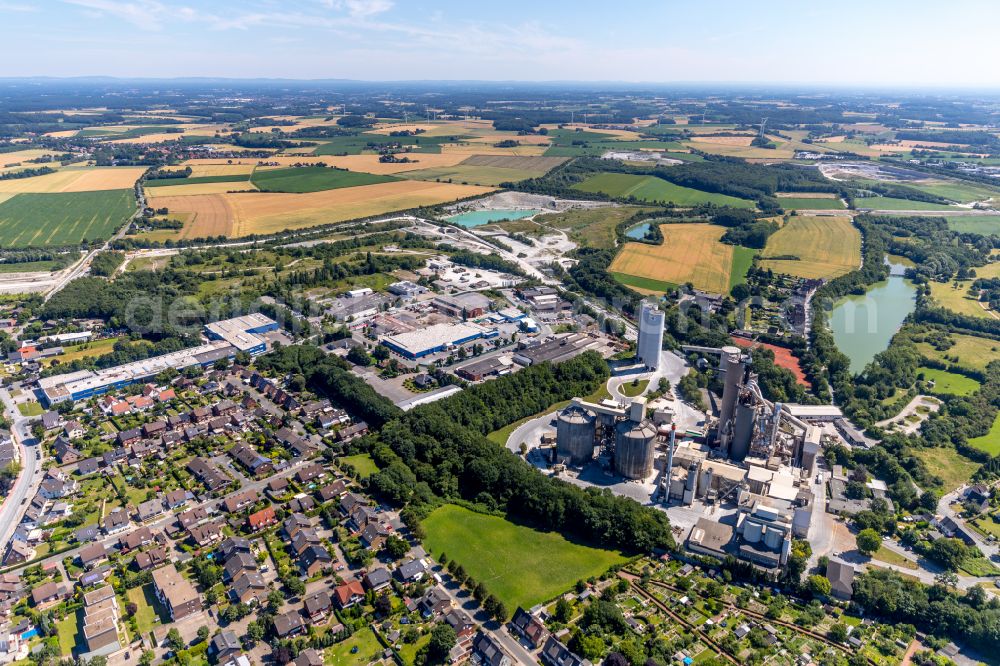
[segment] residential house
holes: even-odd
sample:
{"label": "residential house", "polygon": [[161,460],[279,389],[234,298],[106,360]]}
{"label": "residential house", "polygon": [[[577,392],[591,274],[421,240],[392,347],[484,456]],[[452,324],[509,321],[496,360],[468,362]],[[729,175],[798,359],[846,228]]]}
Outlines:
{"label": "residential house", "polygon": [[261,574],[255,570],[243,570],[234,578],[230,587],[230,596],[240,602],[247,604],[252,604],[259,603],[266,598],[268,591],[268,587]]}
{"label": "residential house", "polygon": [[273,622],[276,635],[280,638],[287,638],[299,634],[306,628],[301,615],[298,611],[289,611],[285,613],[277,615],[273,618]]}
{"label": "residential house", "polygon": [[284,520],[282,528],[285,534],[289,539],[293,538],[299,530],[313,527],[311,521],[304,515],[300,513],[294,513]]}
{"label": "residential house", "polygon": [[548,636],[548,632],[544,624],[539,618],[528,613],[522,607],[518,607],[512,619],[510,624],[514,631],[528,642],[532,648],[536,648],[540,647]]}
{"label": "residential house", "polygon": [[227,558],[223,567],[223,581],[228,582],[234,580],[242,571],[257,571],[258,568],[256,560],[249,552],[237,551]]}
{"label": "residential house", "polygon": [[177,489],[166,493],[165,498],[165,502],[168,509],[172,510],[182,507],[193,498],[192,492],[182,489]]}
{"label": "residential house", "polygon": [[831,596],[840,599],[849,601],[852,597],[853,593],[853,582],[855,574],[855,570],[853,566],[845,562],[833,560],[829,560],[826,569],[826,575],[831,584]]}
{"label": "residential house", "polygon": [[192,526],[188,529],[188,533],[192,541],[200,547],[206,547],[211,545],[222,539],[224,535],[223,530],[224,521],[220,520],[209,522]]}
{"label": "residential house", "polygon": [[241,441],[229,450],[229,454],[253,476],[256,478],[261,478],[269,475],[274,472],[274,466],[272,461],[259,453],[252,447]]}
{"label": "residential house", "polygon": [[122,552],[127,552],[147,546],[154,542],[155,538],[151,530],[147,527],[141,527],[119,538],[119,542]]}
{"label": "residential house", "polygon": [[554,636],[550,635],[546,641],[540,653],[541,660],[544,666],[592,666],[590,661],[579,656],[572,652]]}
{"label": "residential house", "polygon": [[295,475],[296,481],[300,483],[308,483],[316,479],[322,478],[325,474],[325,471],[322,466],[316,463],[312,463],[304,466],[297,471]]}
{"label": "residential house", "polygon": [[141,503],[137,507],[139,522],[145,522],[161,516],[165,510],[162,498],[158,497]]}
{"label": "residential house", "polygon": [[365,593],[361,583],[355,580],[352,580],[334,588],[334,598],[339,608],[344,609],[354,605],[358,603],[364,599]]}
{"label": "residential house", "polygon": [[346,516],[351,515],[355,507],[359,505],[363,505],[367,504],[365,498],[355,493],[348,492],[342,496],[339,504],[341,513]]}
{"label": "residential house", "polygon": [[389,535],[387,530],[380,524],[373,522],[367,525],[359,537],[359,539],[363,546],[371,550],[379,550]]}
{"label": "residential house", "polygon": [[296,512],[305,513],[315,508],[316,504],[311,496],[303,494],[297,494],[288,504],[290,510]]}
{"label": "residential house", "polygon": [[374,508],[366,505],[357,505],[351,512],[351,517],[350,524],[354,530],[362,530],[370,524],[378,522],[378,514]]}
{"label": "residential house", "polygon": [[369,427],[367,423],[363,421],[361,421],[356,424],[338,429],[336,437],[338,442],[347,442],[368,433]]}
{"label": "residential house", "polygon": [[223,507],[227,513],[235,513],[253,505],[258,501],[259,497],[258,493],[254,490],[248,490],[228,497],[223,503]]}
{"label": "residential house", "polygon": [[478,663],[482,666],[513,666],[517,663],[506,651],[499,642],[492,635],[479,631],[473,640],[472,647],[472,652]]}
{"label": "residential house", "polygon": [[299,654],[293,662],[294,666],[323,666],[325,662],[323,656],[313,648],[308,648],[299,653]]}
{"label": "residential house", "polygon": [[299,558],[299,563],[300,567],[307,576],[312,577],[323,570],[332,566],[333,559],[326,548],[321,545],[311,545],[304,550]]}
{"label": "residential house", "polygon": [[46,606],[61,599],[63,595],[63,590],[61,586],[55,582],[50,581],[40,585],[32,590],[31,594],[33,605],[36,607]]}
{"label": "residential house", "polygon": [[46,431],[58,428],[63,424],[63,417],[58,411],[48,411],[42,415],[41,420],[42,425]]}
{"label": "residential house", "polygon": [[203,458],[198,457],[193,459],[188,463],[187,468],[200,481],[207,487],[210,492],[214,492],[226,486],[230,483],[230,479],[213,465]]}
{"label": "residential house", "polygon": [[446,613],[452,608],[452,601],[445,590],[437,585],[426,590],[419,602],[419,607],[422,613],[426,616],[438,616]]}
{"label": "residential house", "polygon": [[395,574],[400,581],[406,583],[416,582],[422,579],[426,571],[424,564],[420,559],[412,559],[403,563],[396,569]]}
{"label": "residential house", "polygon": [[65,465],[75,463],[83,458],[81,452],[74,447],[67,438],[60,436],[56,440],[53,445],[53,449],[56,457],[60,465]]}
{"label": "residential house", "polygon": [[258,531],[266,528],[276,523],[277,521],[274,508],[270,506],[252,514],[248,518],[248,525],[252,531]]}
{"label": "residential house", "polygon": [[99,534],[98,528],[95,526],[88,526],[78,529],[74,534],[74,538],[77,543],[87,543],[96,539]]}
{"label": "residential house", "polygon": [[134,562],[138,570],[143,571],[154,569],[159,566],[168,562],[169,558],[166,549],[161,546],[145,551],[141,552],[136,555]]}
{"label": "residential house", "polygon": [[472,617],[464,610],[460,608],[454,608],[445,615],[445,622],[451,626],[460,640],[463,638],[472,634],[476,625]]}
{"label": "residential house", "polygon": [[346,483],[342,480],[338,480],[321,488],[316,492],[318,499],[322,502],[327,502],[339,498],[346,489]]}
{"label": "residential house", "polygon": [[85,434],[85,428],[78,420],[69,420],[63,427],[63,436],[72,441],[82,438]]}
{"label": "residential house", "polygon": [[141,428],[132,428],[125,430],[119,432],[116,439],[117,444],[121,447],[126,447],[139,441],[143,437]]}
{"label": "residential house", "polygon": [[329,594],[324,590],[320,591],[304,599],[304,609],[306,617],[313,623],[321,622],[333,611],[333,604]]}
{"label": "residential house", "polygon": [[208,649],[208,654],[215,658],[216,662],[221,664],[231,657],[242,653],[242,645],[236,633],[230,630],[224,630],[213,636]]}
{"label": "residential house", "polygon": [[99,470],[101,463],[101,459],[94,457],[80,460],[77,465],[77,470],[80,476],[86,476],[94,473]]}
{"label": "residential house", "polygon": [[104,527],[106,534],[111,535],[117,534],[130,528],[131,524],[128,514],[125,510],[119,507],[111,511],[105,516]]}
{"label": "residential house", "polygon": [[105,546],[101,542],[96,542],[83,547],[80,551],[78,555],[81,564],[85,569],[89,570],[102,563],[107,560],[107,554]]}
{"label": "residential house", "polygon": [[201,506],[197,506],[177,514],[177,524],[180,530],[187,530],[196,525],[208,520],[211,516],[205,507]]}
{"label": "residential house", "polygon": [[228,560],[232,556],[237,553],[241,553],[252,554],[252,549],[249,540],[242,537],[230,537],[220,543],[218,550],[224,560]]}
{"label": "residential house", "polygon": [[181,576],[172,563],[152,571],[153,583],[158,598],[166,607],[173,621],[177,621],[202,609],[200,597],[192,584]]}
{"label": "residential house", "polygon": [[391,584],[391,575],[388,570],[383,567],[379,567],[371,570],[363,577],[362,581],[366,588],[376,592],[387,587]]}
{"label": "residential house", "polygon": [[322,541],[317,531],[313,528],[303,528],[296,531],[290,542],[292,549],[297,555],[301,555],[310,545],[320,545]]}

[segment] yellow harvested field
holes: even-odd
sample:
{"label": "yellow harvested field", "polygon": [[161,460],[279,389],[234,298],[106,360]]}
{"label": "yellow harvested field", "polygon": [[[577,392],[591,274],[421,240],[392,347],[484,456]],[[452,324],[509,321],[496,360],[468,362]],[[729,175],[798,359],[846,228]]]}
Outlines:
{"label": "yellow harvested field", "polygon": [[793,192],[778,192],[774,195],[778,198],[789,198],[812,199],[832,199],[837,197],[834,193],[816,192],[803,192],[799,193]]}
{"label": "yellow harvested field", "polygon": [[8,193],[0,192],[0,203],[2,203],[7,200],[17,195],[14,193]]}
{"label": "yellow harvested field", "polygon": [[455,153],[412,153],[404,155],[413,161],[405,163],[380,163],[378,155],[323,156],[322,161],[329,165],[358,172],[365,172],[380,175],[390,175],[409,171],[432,168],[450,167],[459,164],[469,156]]}
{"label": "yellow harvested field", "polygon": [[255,167],[256,159],[252,162],[229,164],[225,163],[209,164],[196,164],[191,161],[183,163],[180,167],[176,167],[170,170],[179,170],[186,166],[191,166],[191,171],[190,178],[239,175],[248,175],[252,173]]}
{"label": "yellow harvested field", "polygon": [[60,130],[62,131],[49,132],[44,134],[44,136],[55,138],[67,138],[75,136],[79,130]]}
{"label": "yellow harvested field", "polygon": [[[297,165],[313,165],[319,163],[323,163],[329,166],[334,158],[331,156],[317,156],[307,155],[303,156],[285,155],[271,155],[266,158],[260,159],[244,160],[244,162],[251,162],[255,164],[258,162],[266,163],[266,166],[258,166],[259,169],[267,169],[282,168]],[[373,154],[373,156],[377,161],[378,156]]]}
{"label": "yellow harvested field", "polygon": [[754,137],[749,135],[742,135],[740,136],[692,136],[691,141],[697,143],[708,143],[732,146],[750,146]]}
{"label": "yellow harvested field", "polygon": [[[610,135],[616,137],[612,140],[636,141],[643,140],[639,133],[629,130],[603,128],[598,125],[579,123],[564,124],[563,128],[571,130],[580,129],[584,131]],[[558,124],[542,125],[549,129],[558,129]],[[516,137],[519,139],[523,137]]]}
{"label": "yellow harvested field", "polygon": [[837,136],[829,137],[825,137],[821,139],[816,139],[815,142],[818,143],[842,143],[847,137],[843,135],[839,135]]}
{"label": "yellow harvested field", "polygon": [[383,214],[421,206],[433,205],[492,192],[494,188],[415,181],[399,181],[308,193],[246,193],[159,197],[151,198],[149,204],[156,208],[167,207],[171,215],[189,220],[181,234],[182,239],[222,234],[237,237],[253,234],[264,234]]}
{"label": "yellow harvested field", "polygon": [[27,149],[18,151],[6,153],[0,153],[0,168],[20,163],[21,166],[25,166],[36,167],[45,166],[44,164],[32,163],[27,162],[27,160],[36,159],[48,155],[52,155],[57,154],[52,151],[41,149]]}
{"label": "yellow harvested field", "polygon": [[229,182],[197,183],[163,186],[152,188],[145,188],[147,196],[163,197],[194,196],[212,194],[221,194],[233,191],[258,190],[253,184],[248,182]]}
{"label": "yellow harvested field", "polygon": [[169,212],[168,216],[182,220],[185,224],[177,237],[181,239],[200,238],[211,236],[230,236],[233,228],[234,214],[225,195],[215,194],[174,197],[150,197],[147,204],[155,208],[167,208]]}
{"label": "yellow harvested field", "polygon": [[431,137],[436,135],[431,133],[440,130],[444,130],[445,135],[459,132],[461,128],[454,124],[449,124],[445,125],[429,123],[411,123],[407,124],[399,123],[380,123],[379,125],[365,133],[372,134],[387,135],[392,132],[403,131],[415,132],[421,129],[423,134]]}
{"label": "yellow harvested field", "polygon": [[607,271],[677,285],[691,281],[696,288],[713,293],[728,294],[733,261],[733,246],[721,243],[719,239],[727,230],[720,226],[701,223],[659,225],[665,241],[660,245],[652,245],[644,243],[626,243],[610,265]]}
{"label": "yellow harvested field", "polygon": [[900,145],[910,148],[923,147],[927,147],[947,149],[955,149],[964,147],[968,144],[961,144],[931,141],[913,140],[901,140]]}
{"label": "yellow harvested field", "polygon": [[146,144],[172,142],[180,140],[186,133],[159,133],[157,134],[148,134],[143,136],[120,139],[115,139],[108,141],[108,143],[117,144]]}
{"label": "yellow harvested field", "polygon": [[59,191],[64,192],[80,192],[125,189],[131,189],[142,174],[146,171],[145,167],[118,167],[116,168],[99,168],[73,171],[79,174],[78,178]]}
{"label": "yellow harvested field", "polygon": [[523,136],[488,136],[476,137],[468,140],[469,143],[491,144],[499,141],[508,139],[516,141],[521,145],[531,145],[548,146],[551,142],[550,137],[543,135],[525,135]]}
{"label": "yellow harvested field", "polygon": [[861,239],[859,231],[852,223],[851,218],[844,216],[795,216],[789,218],[786,224],[769,238],[762,254],[761,267],[771,269],[776,272],[812,279],[832,279],[856,269],[861,265]]}
{"label": "yellow harvested field", "polygon": [[44,193],[77,192],[122,189],[130,189],[145,169],[140,167],[108,167],[106,168],[69,168],[60,170],[54,173],[29,178],[9,180],[0,180],[0,192],[11,193]]}

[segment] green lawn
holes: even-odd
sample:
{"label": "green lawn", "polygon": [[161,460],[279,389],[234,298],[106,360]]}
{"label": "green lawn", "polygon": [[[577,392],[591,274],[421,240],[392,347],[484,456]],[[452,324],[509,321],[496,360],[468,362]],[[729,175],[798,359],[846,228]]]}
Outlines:
{"label": "green lawn", "polygon": [[912,447],[911,452],[925,464],[930,472],[941,479],[943,483],[941,490],[944,494],[952,491],[970,479],[980,465],[976,462],[959,454],[954,448],[939,447],[931,448],[924,448]]}
{"label": "green lawn", "polygon": [[622,273],[608,271],[616,281],[626,286],[659,293],[665,293],[674,290],[678,285],[673,283],[640,276],[635,276]]}
{"label": "green lawn", "polygon": [[777,200],[783,209],[788,210],[798,209],[815,210],[825,210],[842,209],[846,208],[844,202],[838,198],[809,198],[787,197],[779,197]]}
{"label": "green lawn", "polygon": [[[518,420],[499,429],[488,434],[487,438],[500,446],[505,446],[512,432],[525,423],[529,421],[551,412],[562,409],[570,404],[570,399],[556,403],[543,411]],[[589,396],[583,397],[583,400],[591,402],[598,402],[612,397],[607,390],[606,385],[602,384],[599,389]]]}
{"label": "green lawn", "polygon": [[926,381],[935,381],[935,387],[929,391],[935,394],[967,395],[972,393],[979,389],[980,383],[974,379],[963,375],[932,368],[923,367],[918,371],[923,374]]}
{"label": "green lawn", "polygon": [[987,434],[980,437],[973,438],[968,440],[969,445],[986,452],[993,456],[1000,454],[1000,413],[996,417],[992,426]]}
{"label": "green lawn", "polygon": [[249,174],[224,175],[210,176],[179,178],[163,178],[144,181],[144,187],[151,188],[178,185],[227,182],[240,183],[248,183],[250,176]]}
{"label": "green lawn", "polygon": [[62,269],[64,266],[63,262],[48,260],[41,261],[14,263],[0,263],[0,274],[7,273],[34,272],[52,271]]}
{"label": "green lawn", "polygon": [[882,545],[876,553],[872,557],[873,559],[890,564],[910,569],[918,569],[917,563]]}
{"label": "green lawn", "polygon": [[28,402],[18,403],[18,408],[21,414],[26,417],[39,416],[45,412],[44,408],[36,401],[30,401]]}
{"label": "green lawn", "polygon": [[634,384],[630,382],[623,384],[619,387],[619,392],[626,397],[634,397],[640,395],[645,390],[649,383],[649,380],[641,380]]}
{"label": "green lawn", "polygon": [[312,166],[267,170],[256,170],[252,177],[252,183],[262,191],[274,192],[305,193],[395,181],[394,177]]}
{"label": "green lawn", "polygon": [[341,458],[341,462],[351,465],[358,473],[361,478],[366,478],[378,472],[379,468],[373,460],[370,455],[366,453]]}
{"label": "green lawn", "polygon": [[169,615],[156,599],[151,583],[144,586],[132,588],[127,591],[127,601],[137,604],[137,610],[135,616],[139,633],[145,637],[156,625],[155,620],[158,614],[162,624],[170,623]]}
{"label": "green lawn", "polygon": [[970,557],[965,560],[959,568],[968,575],[977,577],[994,576],[1000,575],[1000,569],[989,560],[984,557]]}
{"label": "green lawn", "polygon": [[730,274],[730,289],[737,284],[745,283],[747,274],[752,265],[757,250],[737,245],[733,247],[733,253],[732,266]]}
{"label": "green lawn", "polygon": [[977,215],[975,216],[955,216],[947,218],[947,223],[949,228],[959,232],[968,233],[975,233],[983,235],[1000,234],[1000,215]]}
{"label": "green lawn", "polygon": [[[324,650],[324,663],[329,666],[364,666],[375,660],[380,654],[383,648],[374,633],[369,627],[365,627],[354,634],[346,640]],[[352,652],[356,647],[357,651]]]}
{"label": "green lawn", "polygon": [[943,361],[947,363],[954,363],[964,368],[975,370],[985,370],[986,365],[1000,353],[1000,341],[971,335],[952,333],[950,337],[954,344],[948,349],[944,351],[938,351],[930,343],[924,342],[917,343],[918,350],[926,357]]}
{"label": "green lawn", "polygon": [[10,248],[76,245],[85,239],[91,241],[108,239],[135,211],[135,198],[131,189],[68,193],[20,193],[0,204],[0,247]]}
{"label": "green lawn", "polygon": [[405,664],[409,666],[415,662],[416,655],[419,650],[430,641],[431,634],[428,632],[421,635],[414,643],[408,644],[403,644],[399,651],[399,654]]}
{"label": "green lawn", "polygon": [[861,198],[855,199],[855,204],[856,208],[868,208],[878,210],[954,210],[955,206],[918,201],[878,196],[880,197]]}
{"label": "green lawn", "polygon": [[639,200],[651,202],[673,203],[683,206],[691,206],[706,203],[711,203],[741,208],[755,208],[753,201],[725,195],[706,192],[674,184],[657,177],[618,173],[601,173],[590,177],[572,187],[583,192],[600,193],[619,198],[634,197]]}
{"label": "green lawn", "polygon": [[78,623],[77,614],[73,613],[56,623],[57,634],[59,639],[60,651],[63,656],[70,656],[76,646],[78,630]]}
{"label": "green lawn", "polygon": [[557,533],[546,533],[517,525],[499,517],[479,514],[455,505],[444,505],[433,512],[422,522],[427,536],[424,542],[428,551],[436,557],[444,552],[448,558],[461,564],[466,572],[503,602],[511,613],[519,606],[527,608],[551,599],[571,588],[578,580],[601,574],[612,566],[626,561],[622,554],[572,543]]}

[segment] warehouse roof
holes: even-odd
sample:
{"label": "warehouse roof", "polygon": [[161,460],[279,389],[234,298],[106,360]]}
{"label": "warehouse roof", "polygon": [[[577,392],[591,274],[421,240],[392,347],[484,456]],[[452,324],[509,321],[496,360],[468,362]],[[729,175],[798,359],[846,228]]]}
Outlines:
{"label": "warehouse roof", "polygon": [[383,342],[391,343],[397,347],[413,354],[418,354],[427,350],[454,344],[459,341],[484,335],[492,330],[473,323],[450,323],[437,324],[402,334],[383,336]]}

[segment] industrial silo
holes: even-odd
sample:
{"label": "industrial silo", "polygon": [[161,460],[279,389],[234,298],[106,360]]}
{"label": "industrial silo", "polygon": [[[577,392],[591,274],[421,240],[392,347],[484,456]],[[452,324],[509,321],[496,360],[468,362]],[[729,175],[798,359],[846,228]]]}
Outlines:
{"label": "industrial silo", "polygon": [[556,453],[559,460],[567,460],[574,465],[588,462],[593,458],[596,434],[596,418],[593,413],[577,405],[570,405],[559,414],[557,420],[557,428]]}
{"label": "industrial silo", "polygon": [[726,346],[721,349],[721,356],[719,370],[722,375],[723,391],[720,407],[716,438],[722,447],[728,447],[734,425],[732,422],[742,380],[743,368],[741,361],[741,353],[738,347],[732,346]]}
{"label": "industrial silo", "polygon": [[736,408],[735,422],[733,440],[730,445],[729,457],[736,461],[743,461],[749,452],[756,416],[756,408],[752,405],[739,403]]}
{"label": "industrial silo", "polygon": [[652,475],[657,430],[650,420],[645,419],[638,421],[628,419],[617,424],[615,431],[615,453],[614,460],[616,470],[623,476],[630,479],[644,479]]}

